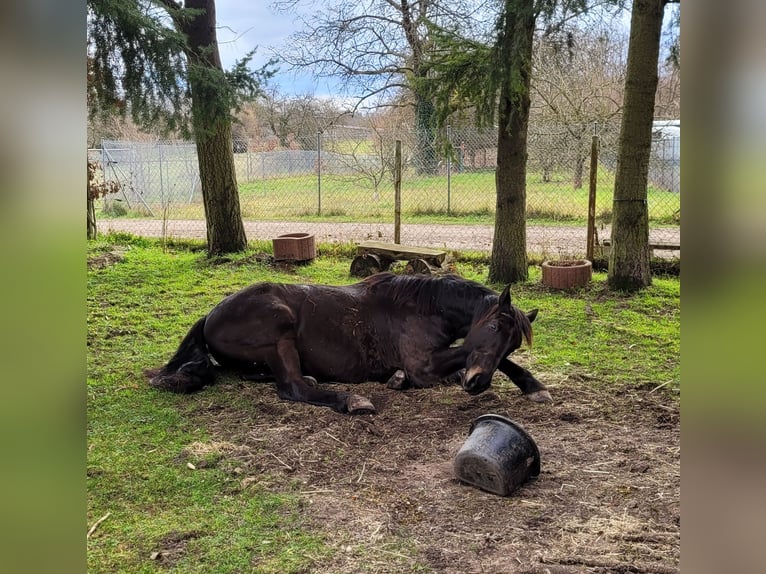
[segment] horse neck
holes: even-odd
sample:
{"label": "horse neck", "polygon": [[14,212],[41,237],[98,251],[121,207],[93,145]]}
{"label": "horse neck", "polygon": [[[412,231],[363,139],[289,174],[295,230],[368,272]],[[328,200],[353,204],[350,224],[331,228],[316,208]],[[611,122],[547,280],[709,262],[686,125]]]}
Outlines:
{"label": "horse neck", "polygon": [[498,295],[478,290],[472,290],[466,292],[464,297],[447,301],[444,307],[444,315],[448,322],[458,333],[459,338],[465,336],[476,321],[485,314],[488,308],[497,303]]}
{"label": "horse neck", "polygon": [[362,283],[366,288],[397,300],[409,300],[420,313],[437,314],[445,319],[456,337],[463,337],[468,331],[473,323],[492,305],[497,303],[498,297],[492,290],[472,281],[450,278],[436,278],[416,276],[399,276],[388,273],[381,273],[366,278]]}

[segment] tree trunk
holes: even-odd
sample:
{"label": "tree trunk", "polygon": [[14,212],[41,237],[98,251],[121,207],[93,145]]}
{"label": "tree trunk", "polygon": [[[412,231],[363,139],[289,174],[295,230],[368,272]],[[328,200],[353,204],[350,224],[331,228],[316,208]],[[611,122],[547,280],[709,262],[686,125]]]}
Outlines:
{"label": "tree trunk", "polygon": [[97,235],[97,230],[95,210],[95,201],[92,197],[87,197],[87,239],[91,240],[96,239]]}
{"label": "tree trunk", "polygon": [[224,78],[217,42],[214,0],[185,0],[185,7],[201,9],[205,12],[186,20],[179,21],[179,25],[188,38],[189,79],[192,99],[192,113],[207,231],[208,256],[212,256],[224,253],[243,251],[248,246],[241,214],[233,153],[232,126],[228,99],[225,95]]}
{"label": "tree trunk", "polygon": [[513,283],[526,280],[528,276],[526,249],[526,185],[527,137],[530,103],[529,91],[533,33],[535,23],[532,0],[506,0],[505,21],[499,57],[510,62],[508,76],[502,80],[498,108],[498,139],[496,181],[497,194],[494,238],[490,263],[489,280],[498,283]]}
{"label": "tree trunk", "polygon": [[415,94],[415,106],[417,145],[416,152],[416,168],[418,174],[434,175],[437,171],[437,159],[434,144],[434,119],[435,111],[432,101]]}
{"label": "tree trunk", "polygon": [[650,257],[648,226],[647,186],[656,90],[658,81],[658,66],[661,30],[665,0],[634,0],[633,4],[626,76],[625,98],[616,171],[613,208],[612,245],[609,261],[608,284],[613,289],[634,291],[651,284]]}
{"label": "tree trunk", "polygon": [[[433,142],[435,129],[435,109],[432,101],[420,93],[421,88],[417,87],[413,90],[414,100],[416,136],[415,165],[418,174],[435,174],[437,169],[437,160]],[[412,75],[419,81],[426,79],[422,69],[424,46],[424,41],[418,32],[418,23],[413,19],[415,7],[407,0],[402,0],[399,6],[402,18],[401,23],[406,39],[411,51],[410,63]],[[427,10],[427,4],[423,3],[421,10]]]}

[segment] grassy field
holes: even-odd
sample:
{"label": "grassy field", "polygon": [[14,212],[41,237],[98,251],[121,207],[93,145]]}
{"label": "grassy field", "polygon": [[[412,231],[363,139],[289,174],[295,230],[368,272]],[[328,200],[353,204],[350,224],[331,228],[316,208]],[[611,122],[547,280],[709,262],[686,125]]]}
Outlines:
{"label": "grassy field", "polygon": [[[315,175],[240,181],[240,198],[243,217],[247,219],[286,219],[349,221],[394,221],[394,192],[390,180],[384,181],[376,191],[370,180],[359,177],[324,174],[321,180],[321,194]],[[402,182],[402,215],[410,223],[478,223],[493,224],[496,197],[493,171],[451,174],[449,188],[446,176],[427,176],[407,175]],[[585,224],[587,217],[588,181],[579,189],[574,189],[569,175],[552,173],[549,181],[544,181],[540,173],[529,173],[527,180],[527,218],[530,223],[567,224]],[[678,225],[680,218],[680,195],[650,187],[648,193],[649,217],[651,225]],[[614,177],[610,171],[600,168],[598,175],[596,214],[598,222],[609,223],[611,219]],[[168,217],[175,219],[198,219],[203,217],[203,209],[199,197],[191,203],[175,203],[169,206]],[[149,203],[152,212],[159,217],[163,212],[162,205]],[[138,209],[126,215],[146,215]]]}
{"label": "grassy field", "polygon": [[[224,395],[217,385],[195,400],[148,388],[141,370],[166,362],[191,324],[226,295],[259,280],[345,284],[355,280],[347,274],[352,251],[341,246],[318,246],[319,257],[309,265],[275,269],[260,254],[271,251],[270,243],[254,244],[247,254],[208,260],[200,244],[175,244],[164,249],[151,240],[114,235],[89,243],[87,370],[87,522],[90,527],[103,518],[86,543],[89,573],[138,572],[215,572],[300,573],[349,549],[330,544],[334,533],[305,522],[300,486],[275,489],[266,475],[246,485],[235,466],[222,463],[220,449],[211,448],[211,429],[196,422],[191,409],[207,408]],[[551,292],[540,285],[540,268],[532,267],[529,282],[513,287],[514,302],[525,309],[540,308],[533,349],[523,352],[530,370],[555,378],[577,373],[603,389],[650,386],[677,399],[680,389],[680,280],[656,279],[651,287],[633,297],[607,291],[604,274],[595,273],[592,285],[576,293]],[[484,282],[487,274],[486,262],[477,256],[458,259],[455,267],[462,276]],[[408,543],[403,538],[387,551],[401,554]],[[408,563],[408,571],[430,571],[424,564]]]}

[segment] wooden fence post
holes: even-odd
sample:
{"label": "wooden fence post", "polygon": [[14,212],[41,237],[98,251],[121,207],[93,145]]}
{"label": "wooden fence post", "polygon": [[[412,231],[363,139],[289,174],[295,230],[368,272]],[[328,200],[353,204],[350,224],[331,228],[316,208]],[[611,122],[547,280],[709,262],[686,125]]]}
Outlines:
{"label": "wooden fence post", "polygon": [[317,178],[317,216],[321,216],[321,142],[321,131],[317,131],[316,137],[317,153],[317,166],[316,170]]}
{"label": "wooden fence post", "polygon": [[594,256],[595,230],[596,192],[599,143],[599,136],[594,133],[592,137],[589,188],[588,212],[587,227],[586,252],[586,259],[592,261]]}
{"label": "wooden fence post", "polygon": [[394,226],[394,243],[399,245],[400,241],[401,213],[401,180],[402,168],[401,145],[401,140],[395,140],[395,147],[394,180],[395,201]]}

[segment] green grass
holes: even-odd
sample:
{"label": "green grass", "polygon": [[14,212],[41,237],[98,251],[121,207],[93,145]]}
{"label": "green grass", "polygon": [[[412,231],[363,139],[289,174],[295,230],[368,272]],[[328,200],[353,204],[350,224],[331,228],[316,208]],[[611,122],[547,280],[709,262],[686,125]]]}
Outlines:
{"label": "green grass", "polygon": [[[179,456],[190,443],[207,440],[206,430],[190,426],[183,414],[190,404],[181,397],[148,389],[140,371],[165,361],[192,316],[201,315],[224,294],[250,282],[252,268],[210,264],[199,252],[181,249],[165,252],[143,240],[131,241],[124,263],[88,273],[88,525],[110,512],[88,543],[88,572],[163,572],[160,562],[150,558],[168,536],[188,537],[185,553],[176,566],[178,572],[297,572],[325,552],[323,537],[301,531],[296,499],[267,492],[243,492],[236,479],[215,466],[192,471]],[[90,246],[92,255],[105,250],[109,243],[102,241]]]}
{"label": "green grass", "polygon": [[[87,323],[87,459],[88,525],[109,513],[87,542],[89,573],[134,572],[210,572],[300,573],[332,552],[326,543],[332,533],[309,530],[302,521],[298,497],[269,490],[267,476],[259,486],[242,487],[237,476],[218,466],[215,454],[196,461],[197,469],[190,469],[185,453],[191,443],[210,441],[207,430],[191,424],[194,400],[147,388],[141,370],[164,363],[195,318],[203,315],[225,295],[259,280],[344,284],[356,280],[348,275],[352,245],[318,245],[319,257],[311,263],[280,273],[252,256],[271,249],[270,242],[254,243],[248,253],[209,260],[199,242],[173,242],[162,247],[158,241],[122,235],[108,236],[88,244],[91,258],[117,247],[125,253],[122,262],[88,272]],[[533,348],[523,350],[533,371],[554,379],[576,374],[591,384],[622,389],[626,385],[662,386],[659,392],[679,394],[680,280],[656,279],[651,287],[634,296],[607,291],[604,273],[596,273],[590,287],[573,293],[552,292],[540,285],[540,269],[532,266],[529,281],[513,288],[514,302],[526,310],[539,307]],[[487,280],[486,260],[475,253],[459,257],[456,266],[461,275],[480,281]],[[185,546],[171,564],[151,555],[167,546],[169,540]]]}
{"label": "green grass", "polygon": [[[240,198],[243,217],[247,219],[275,220],[294,219],[313,221],[394,221],[394,193],[391,181],[385,181],[376,192],[370,182],[358,177],[324,174],[321,180],[321,195],[315,175],[240,181]],[[494,171],[451,174],[448,194],[447,176],[419,176],[409,173],[402,181],[402,217],[411,223],[468,224],[493,224],[496,199]],[[550,181],[544,181],[539,173],[529,173],[527,179],[527,220],[533,224],[555,224],[585,225],[588,211],[588,181],[579,189],[574,189],[568,174],[551,174]],[[680,195],[650,187],[648,191],[649,219],[652,226],[678,225],[680,216]],[[610,223],[613,194],[614,174],[600,167],[598,174],[596,212],[597,222]],[[203,219],[203,208],[199,198],[193,203],[174,203],[168,212],[171,219]],[[146,212],[134,207],[126,216],[145,216]],[[155,216],[161,217],[162,205],[149,204]],[[103,218],[115,215],[103,212]]]}
{"label": "green grass", "polygon": [[606,384],[658,385],[668,382],[668,388],[676,391],[680,390],[680,280],[653,278],[653,285],[638,295],[622,295],[609,292],[605,283],[606,273],[594,273],[594,283],[590,288],[574,293],[555,293],[542,289],[537,282],[540,276],[539,268],[533,268],[528,285],[514,291],[515,297],[523,301],[529,296],[530,304],[540,309],[540,322],[535,324],[535,340],[531,352],[536,368],[546,371],[579,374]]}

